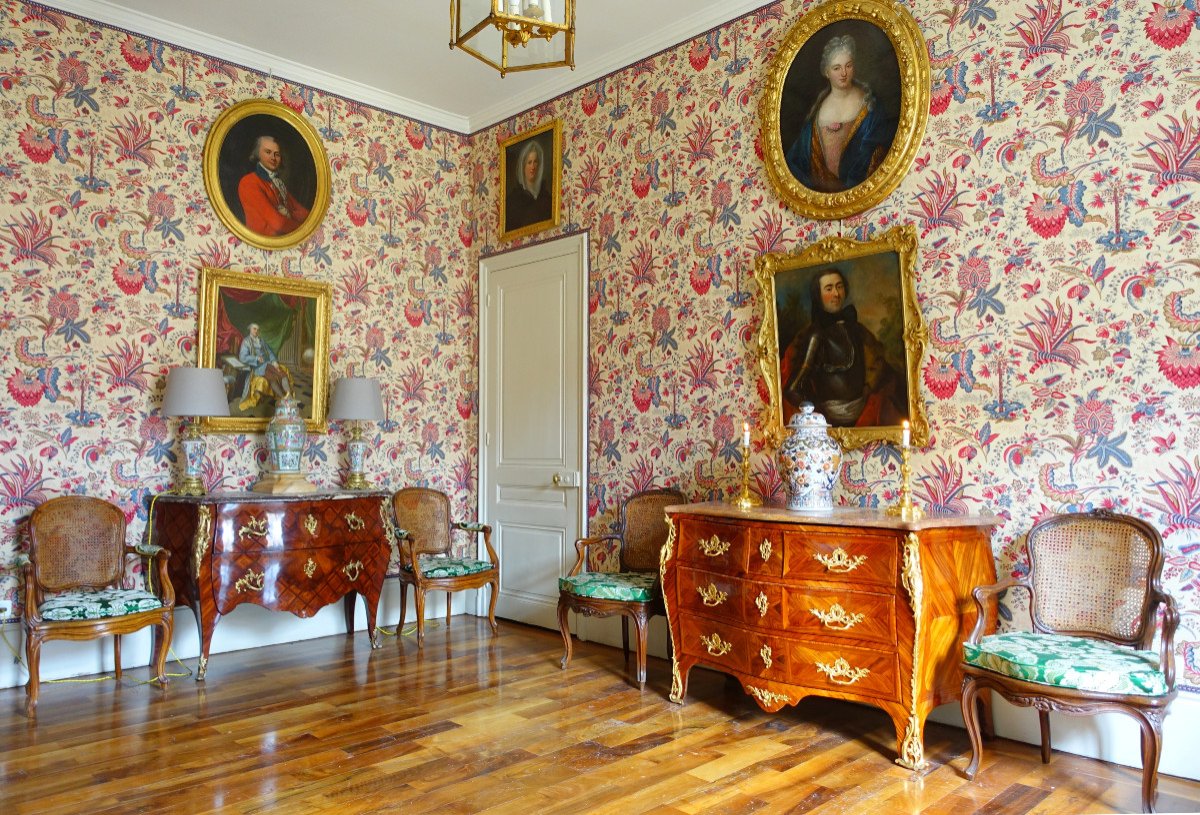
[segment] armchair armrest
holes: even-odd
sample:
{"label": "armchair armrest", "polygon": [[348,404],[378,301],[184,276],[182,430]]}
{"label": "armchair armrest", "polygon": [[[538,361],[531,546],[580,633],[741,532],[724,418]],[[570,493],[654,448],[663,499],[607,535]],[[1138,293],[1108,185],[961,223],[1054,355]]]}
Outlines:
{"label": "armchair armrest", "polygon": [[614,534],[608,534],[577,539],[575,545],[577,552],[577,558],[576,562],[568,573],[568,577],[580,574],[583,570],[587,560],[587,549],[592,545],[607,540],[613,540],[617,541],[619,547],[623,542],[621,536]]}
{"label": "armchair armrest", "polygon": [[972,598],[976,606],[978,614],[976,623],[968,638],[967,643],[974,645],[979,643],[987,625],[988,615],[987,600],[1011,588],[1019,587],[1027,590],[1032,598],[1033,594],[1032,582],[1025,578],[1009,578],[990,585],[977,586],[972,592]]}
{"label": "armchair armrest", "polygon": [[482,533],[489,560],[495,568],[499,569],[498,557],[493,547],[490,542],[492,527],[487,524],[476,522],[453,522],[452,528],[469,532],[478,533]]}
{"label": "armchair armrest", "polygon": [[[153,572],[148,568],[146,572],[147,589],[156,595],[165,607],[173,607],[175,602],[175,594],[173,584],[169,578],[168,563],[170,553],[161,546],[142,542],[134,545],[126,544],[125,549],[125,554],[134,554],[142,556],[153,562],[154,568]],[[156,582],[158,587],[157,592],[155,588]]]}
{"label": "armchair armrest", "polygon": [[1155,591],[1152,601],[1163,607],[1163,617],[1159,648],[1160,668],[1163,672],[1168,689],[1173,690],[1175,685],[1174,646],[1174,637],[1179,621],[1179,616],[1176,604],[1172,596],[1165,592]]}
{"label": "armchair armrest", "polygon": [[24,616],[32,622],[39,622],[41,618],[38,610],[42,600],[42,593],[35,578],[35,567],[33,561],[27,553],[18,553],[14,556],[13,563],[15,568],[20,571],[22,578],[19,590],[23,596],[23,602]]}
{"label": "armchair armrest", "polygon": [[13,566],[18,570],[28,566],[32,566],[32,561],[27,553],[17,553],[14,557],[13,562]]}

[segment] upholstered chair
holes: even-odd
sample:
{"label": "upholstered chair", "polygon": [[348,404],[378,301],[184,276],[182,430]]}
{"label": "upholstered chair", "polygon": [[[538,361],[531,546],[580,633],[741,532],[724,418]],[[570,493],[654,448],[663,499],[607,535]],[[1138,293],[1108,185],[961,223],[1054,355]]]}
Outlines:
{"label": "upholstered chair", "polygon": [[668,506],[688,503],[681,491],[671,489],[654,489],[633,494],[621,505],[617,525],[612,534],[579,539],[576,543],[577,560],[570,572],[559,580],[558,620],[565,648],[559,667],[566,669],[572,657],[572,640],[567,612],[574,611],[586,616],[603,617],[621,614],[623,655],[627,664],[629,656],[628,620],[633,620],[636,640],[636,681],[639,689],[644,688],[646,677],[646,645],[648,621],[653,615],[665,615],[659,573],[660,552],[669,532],[665,511]]}
{"label": "upholstered chair", "polygon": [[[439,491],[427,488],[412,487],[396,491],[392,500],[399,554],[401,602],[398,630],[405,625],[408,586],[415,588],[415,604],[418,647],[423,646],[425,594],[429,591],[447,591],[446,624],[450,625],[451,609],[451,593],[491,585],[488,619],[494,634],[498,632],[495,616],[499,579],[499,560],[490,540],[491,527],[487,525],[452,521],[449,496]],[[488,559],[484,561],[474,557],[454,557],[452,553],[452,531],[460,531],[482,536]]]}
{"label": "upholstered chair", "polygon": [[[23,621],[28,667],[27,704],[32,713],[38,704],[40,652],[43,643],[50,640],[89,640],[113,634],[115,674],[118,679],[122,676],[121,635],[155,625],[153,669],[160,686],[165,680],[165,665],[173,631],[174,591],[167,572],[168,553],[160,547],[142,544],[135,546],[126,544],[126,521],[122,509],[102,499],[73,495],[50,499],[35,509],[29,522],[30,540],[29,554],[17,556],[23,579]],[[125,588],[126,557],[137,554],[145,559],[146,589]]]}
{"label": "upholstered chair", "polygon": [[[1161,723],[1168,704],[1176,695],[1173,655],[1174,636],[1179,620],[1175,602],[1159,585],[1164,556],[1162,538],[1150,524],[1130,516],[1099,510],[1054,516],[1035,525],[1026,537],[1030,568],[1028,576],[974,589],[973,596],[979,610],[978,622],[964,646],[962,710],[974,754],[965,774],[973,780],[981,764],[982,744],[976,701],[982,691],[993,690],[1012,703],[1038,709],[1041,728],[1042,763],[1050,762],[1050,710],[1077,716],[1117,710],[1134,718],[1140,727],[1143,765],[1142,808],[1152,813],[1162,744]],[[1033,630],[983,635],[993,597],[1012,588],[1028,594]],[[1153,646],[1161,609],[1161,630],[1157,650]]]}

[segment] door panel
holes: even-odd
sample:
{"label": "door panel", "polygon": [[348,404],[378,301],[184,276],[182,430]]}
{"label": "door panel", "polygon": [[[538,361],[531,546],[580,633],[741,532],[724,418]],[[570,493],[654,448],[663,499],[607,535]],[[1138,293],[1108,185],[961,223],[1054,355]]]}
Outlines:
{"label": "door panel", "polygon": [[497,610],[499,616],[549,628],[557,628],[557,579],[573,565],[574,542],[584,528],[586,393],[585,301],[586,241],[583,236],[573,236],[487,259],[480,263],[484,302],[481,331],[481,508],[491,526],[501,563],[501,582]]}

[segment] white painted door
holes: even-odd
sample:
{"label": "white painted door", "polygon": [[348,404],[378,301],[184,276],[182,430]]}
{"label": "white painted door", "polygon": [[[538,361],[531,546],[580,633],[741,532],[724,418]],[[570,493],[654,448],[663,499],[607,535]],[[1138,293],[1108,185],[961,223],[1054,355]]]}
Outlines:
{"label": "white painted door", "polygon": [[585,528],[586,328],[587,237],[579,234],[486,259],[481,262],[481,466],[480,483],[482,510],[492,530],[501,566],[497,616],[557,629],[557,579],[575,563],[574,542]]}

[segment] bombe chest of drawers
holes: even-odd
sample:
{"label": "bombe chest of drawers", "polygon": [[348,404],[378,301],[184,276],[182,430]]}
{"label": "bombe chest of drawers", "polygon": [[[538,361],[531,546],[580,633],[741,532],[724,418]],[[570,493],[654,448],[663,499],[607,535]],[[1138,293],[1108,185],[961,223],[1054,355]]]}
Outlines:
{"label": "bombe chest of drawers", "polygon": [[824,514],[802,513],[771,506],[747,510],[716,502],[668,507],[670,535],[661,555],[661,577],[673,650],[671,701],[683,702],[690,668],[699,664],[734,676],[763,709],[774,712],[811,694],[877,705],[890,715],[896,730],[898,763],[913,770],[924,768],[923,727],[933,707],[959,698],[961,645],[976,622],[971,589],[996,580],[989,531],[997,520],[990,516],[940,516],[907,521],[878,510],[839,508]]}
{"label": "bombe chest of drawers", "polygon": [[362,595],[366,606],[368,634],[373,648],[380,647],[375,622],[378,602],[392,553],[389,493],[380,491],[322,492],[297,495],[268,495],[253,493],[218,493],[200,496],[157,495],[152,501],[147,527],[150,542],[169,550],[168,570],[175,590],[177,606],[190,606],[196,615],[201,652],[196,680],[205,680],[212,636],[220,618],[245,602],[307,618],[328,604],[343,598],[347,633],[353,633],[355,595]]}

